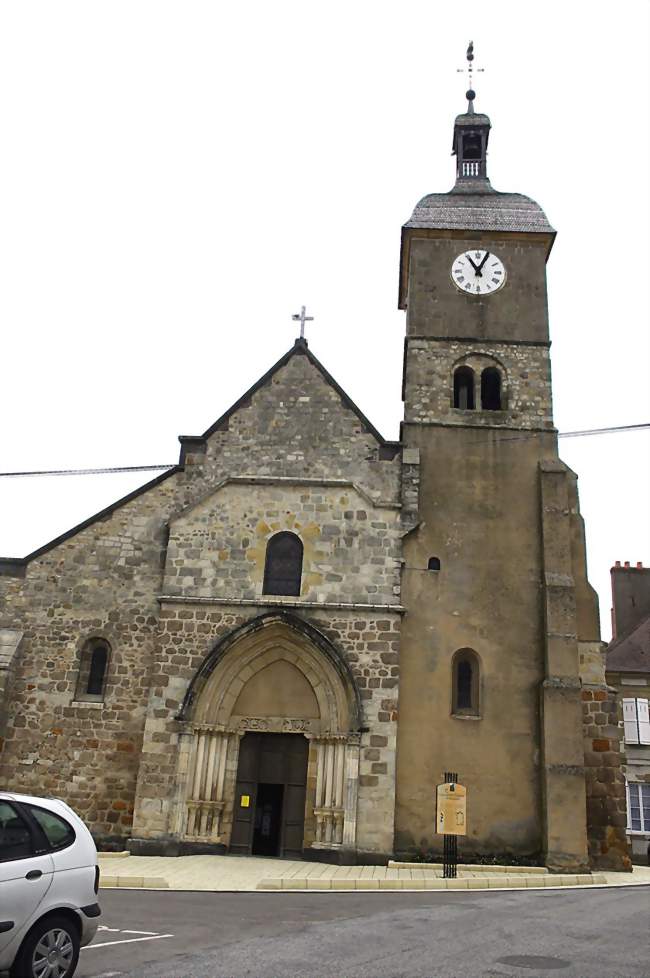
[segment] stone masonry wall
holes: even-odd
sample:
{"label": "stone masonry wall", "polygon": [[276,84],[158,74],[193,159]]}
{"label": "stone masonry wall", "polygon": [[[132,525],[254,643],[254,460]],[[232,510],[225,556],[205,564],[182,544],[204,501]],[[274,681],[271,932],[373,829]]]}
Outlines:
{"label": "stone masonry wall", "polygon": [[[1,623],[23,629],[23,640],[14,665],[14,679],[8,706],[4,748],[0,756],[0,775],[5,786],[37,794],[51,793],[64,798],[88,820],[97,837],[125,837],[130,833],[131,816],[149,688],[149,677],[159,609],[156,597],[161,585],[161,557],[164,540],[164,521],[183,494],[182,476],[174,475],[113,513],[109,520],[98,522],[28,564],[20,592],[14,592],[1,610]],[[104,703],[77,703],[74,699],[82,646],[92,636],[106,637],[111,647]]]}
{"label": "stone masonry wall", "polygon": [[626,831],[627,820],[624,769],[625,759],[622,732],[622,706],[617,702],[616,691],[605,682],[604,661],[604,646],[600,643],[580,643],[580,669],[583,686],[582,692],[585,768],[587,803],[587,826],[590,864],[593,869],[619,871],[632,869]]}
{"label": "stone masonry wall", "polygon": [[395,603],[398,599],[401,544],[398,508],[378,509],[349,484],[339,483],[334,485],[285,483],[251,484],[239,480],[225,485],[172,521],[164,578],[164,594],[184,597],[262,599],[263,581],[267,543],[276,532],[288,530],[299,534],[304,546],[301,597],[312,602]]}
{"label": "stone masonry wall", "polygon": [[[392,852],[399,654],[400,615],[396,613],[361,613],[357,611],[306,612],[297,612],[326,636],[344,656],[360,690],[367,733],[362,734],[359,792],[357,845],[364,851]],[[175,719],[191,679],[217,640],[259,613],[252,609],[245,613],[241,608],[188,605],[175,606],[173,600],[163,606],[161,614],[157,660],[152,679],[151,711],[146,730],[138,804],[140,818],[135,828],[138,838],[149,838],[170,833],[174,812],[174,789],[177,767],[177,747],[181,724]]]}
{"label": "stone masonry wall", "polygon": [[[521,345],[471,340],[440,340],[419,337],[409,339],[406,366],[406,386],[405,419],[409,422],[439,422],[485,425],[503,424],[525,428],[552,428],[552,405],[549,349],[544,345]],[[480,411],[480,373],[487,367],[498,367],[502,378],[502,411]],[[453,373],[458,366],[469,366],[475,373],[475,410],[461,410],[453,407],[454,389]]]}
{"label": "stone masonry wall", "polygon": [[205,456],[197,455],[191,459],[210,476],[211,485],[215,477],[240,476],[306,477],[312,479],[347,479],[363,487],[373,499],[395,503],[399,502],[399,459],[381,461],[378,442],[351,410],[343,410],[339,396],[306,356],[297,353],[243,406],[209,437]]}

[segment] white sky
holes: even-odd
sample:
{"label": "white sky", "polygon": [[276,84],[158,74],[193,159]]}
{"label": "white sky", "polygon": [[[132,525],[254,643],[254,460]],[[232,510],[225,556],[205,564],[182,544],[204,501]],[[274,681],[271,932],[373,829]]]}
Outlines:
{"label": "white sky", "polygon": [[[559,233],[548,265],[556,425],[561,431],[650,421],[648,313],[648,0],[460,3],[364,0],[216,2],[9,0],[0,6],[0,239],[2,351],[2,471],[176,462],[178,433],[201,433],[292,344],[296,331],[290,317],[304,302],[317,319],[309,328],[310,347],[386,437],[398,438],[404,318],[396,307],[400,230],[420,196],[451,188],[455,166],[450,154],[453,117],[465,107],[464,53],[471,36],[485,73],[477,77],[477,108],[492,118],[489,172],[495,188],[526,193],[540,202]],[[609,636],[609,568],[615,559],[650,562],[650,435],[646,432],[564,441],[561,456],[578,472],[589,547],[590,578],[600,593],[604,638]],[[0,480],[0,554],[21,557],[152,477],[145,475]]]}

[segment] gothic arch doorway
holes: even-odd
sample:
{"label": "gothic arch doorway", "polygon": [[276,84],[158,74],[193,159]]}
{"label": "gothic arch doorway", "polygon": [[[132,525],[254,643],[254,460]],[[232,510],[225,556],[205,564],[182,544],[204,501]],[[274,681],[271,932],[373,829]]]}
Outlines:
{"label": "gothic arch doorway", "polygon": [[179,777],[185,781],[179,831],[186,842],[225,847],[233,852],[296,856],[309,849],[355,849],[359,758],[360,699],[354,680],[343,658],[321,633],[305,622],[284,612],[259,617],[226,637],[211,652],[191,684],[179,719],[184,720]]}

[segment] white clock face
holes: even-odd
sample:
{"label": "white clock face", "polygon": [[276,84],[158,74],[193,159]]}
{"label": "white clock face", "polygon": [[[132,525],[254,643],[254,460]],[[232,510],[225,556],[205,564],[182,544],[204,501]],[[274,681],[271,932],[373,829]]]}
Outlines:
{"label": "white clock face", "polygon": [[452,264],[451,275],[453,281],[460,290],[473,295],[486,295],[494,292],[503,286],[506,278],[505,267],[499,258],[491,252],[477,249],[465,252],[457,257]]}

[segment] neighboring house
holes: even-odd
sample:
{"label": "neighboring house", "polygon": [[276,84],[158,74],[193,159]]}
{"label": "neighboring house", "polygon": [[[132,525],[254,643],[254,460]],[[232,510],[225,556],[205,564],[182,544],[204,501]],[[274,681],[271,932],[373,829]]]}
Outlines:
{"label": "neighboring house", "polygon": [[607,650],[606,671],[608,683],[616,688],[622,704],[626,761],[625,767],[628,822],[627,828],[631,844],[633,862],[646,864],[650,862],[650,721],[649,713],[650,693],[650,569],[639,564],[635,567],[617,562],[611,572],[613,604],[612,612],[613,638]]}

